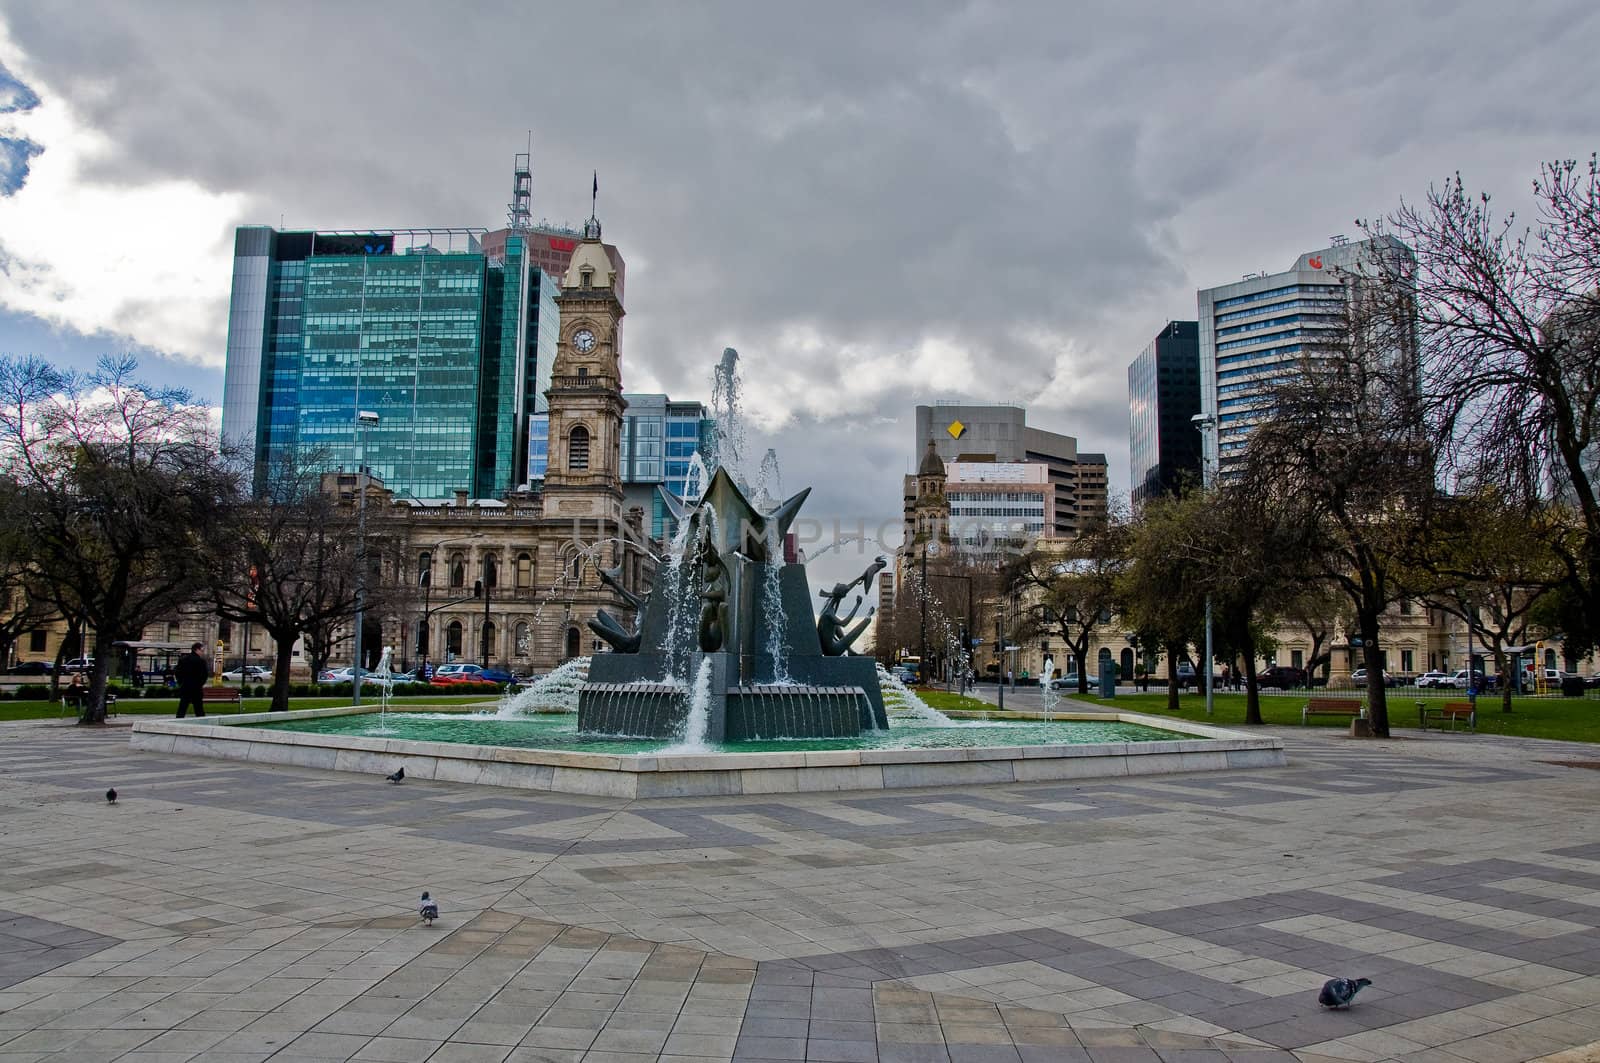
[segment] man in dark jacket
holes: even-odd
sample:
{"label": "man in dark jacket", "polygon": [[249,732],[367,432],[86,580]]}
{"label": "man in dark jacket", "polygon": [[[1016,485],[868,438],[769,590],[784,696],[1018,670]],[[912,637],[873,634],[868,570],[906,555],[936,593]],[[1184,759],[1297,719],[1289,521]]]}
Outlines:
{"label": "man in dark jacket", "polygon": [[211,674],[209,663],[202,655],[203,643],[197,642],[191,647],[191,652],[180,657],[176,666],[175,675],[179,691],[177,718],[184,718],[189,705],[193,705],[197,719],[205,716],[202,697],[202,691]]}

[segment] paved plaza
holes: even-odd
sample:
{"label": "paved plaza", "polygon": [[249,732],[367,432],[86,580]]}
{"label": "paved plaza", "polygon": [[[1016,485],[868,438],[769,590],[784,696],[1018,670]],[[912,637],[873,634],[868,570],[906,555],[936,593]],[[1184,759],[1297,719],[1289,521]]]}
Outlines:
{"label": "paved plaza", "polygon": [[[1591,747],[1458,733],[1355,742],[1335,728],[1281,728],[1292,763],[1281,769],[957,789],[629,802],[371,777],[129,751],[127,729],[0,724],[0,1062],[349,1060],[519,1063],[768,1060],[911,1063],[1353,1060],[1439,1063],[1600,1059],[1582,1048],[1600,1041],[1600,754]],[[1316,988],[1334,975],[1373,979],[1348,1012],[1322,1011]],[[414,914],[423,888],[441,899],[442,919],[429,929]]]}

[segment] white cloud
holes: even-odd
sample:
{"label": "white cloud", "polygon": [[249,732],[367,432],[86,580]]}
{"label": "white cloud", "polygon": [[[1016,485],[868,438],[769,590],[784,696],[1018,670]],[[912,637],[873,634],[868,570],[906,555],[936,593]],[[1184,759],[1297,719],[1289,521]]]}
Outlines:
{"label": "white cloud", "polygon": [[11,117],[0,132],[26,136],[44,149],[32,161],[27,181],[16,194],[0,198],[0,306],[85,334],[107,333],[205,367],[223,366],[233,231],[247,204],[242,194],[213,192],[190,180],[168,178],[113,184],[88,173],[113,153],[107,136],[87,126],[64,100],[30,74],[27,59],[0,30],[0,59],[42,98],[38,108]]}

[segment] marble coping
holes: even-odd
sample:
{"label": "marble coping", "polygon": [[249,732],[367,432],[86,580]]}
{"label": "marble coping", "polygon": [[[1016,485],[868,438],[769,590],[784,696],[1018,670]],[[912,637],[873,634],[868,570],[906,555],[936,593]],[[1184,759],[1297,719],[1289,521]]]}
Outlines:
{"label": "marble coping", "polygon": [[[698,754],[605,754],[312,733],[260,728],[253,724],[369,713],[370,707],[341,707],[184,719],[137,719],[130,743],[137,749],[384,775],[403,765],[408,777],[627,798],[894,788],[1074,779],[1286,765],[1282,739],[1244,734],[1213,726],[1134,713],[1051,713],[1051,720],[1121,721],[1183,735],[1167,741],[893,750],[882,749]],[[961,713],[960,716],[1044,719],[1044,713]],[[420,705],[407,711],[438,711]]]}

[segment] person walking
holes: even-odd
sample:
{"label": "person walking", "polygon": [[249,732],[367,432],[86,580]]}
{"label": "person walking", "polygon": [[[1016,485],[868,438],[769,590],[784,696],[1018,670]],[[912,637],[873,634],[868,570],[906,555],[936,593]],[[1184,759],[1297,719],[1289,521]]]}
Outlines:
{"label": "person walking", "polygon": [[189,705],[193,705],[196,718],[203,718],[205,714],[202,696],[203,689],[211,674],[210,665],[202,654],[203,643],[197,642],[192,645],[191,652],[180,657],[175,670],[175,676],[179,692],[177,718],[184,718]]}

